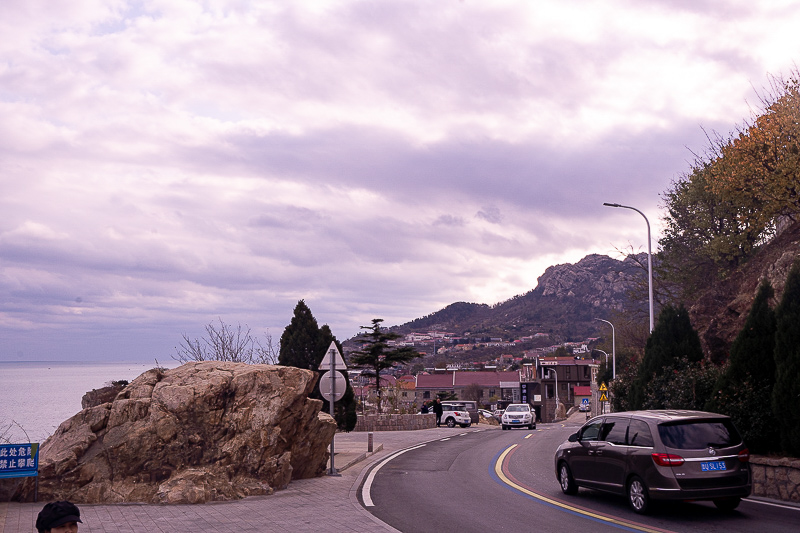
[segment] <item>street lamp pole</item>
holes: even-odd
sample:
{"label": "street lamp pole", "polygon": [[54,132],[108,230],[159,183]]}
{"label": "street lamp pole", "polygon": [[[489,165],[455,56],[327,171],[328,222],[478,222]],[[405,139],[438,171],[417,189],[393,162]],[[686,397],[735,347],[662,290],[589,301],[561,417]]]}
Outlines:
{"label": "street lamp pole", "polygon": [[[595,320],[602,321],[612,326],[612,379],[615,379],[615,329],[613,324],[609,321],[599,318],[595,318]],[[651,326],[651,332],[652,330],[652,324]]]}
{"label": "street lamp pole", "polygon": [[652,333],[654,326],[653,288],[652,271],[651,235],[651,233],[649,221],[642,211],[630,206],[627,206],[615,203],[605,203],[602,205],[617,208],[624,208],[633,210],[637,212],[645,219],[647,226],[648,261],[648,275],[649,297],[649,303],[650,333]]}
{"label": "street lamp pole", "polygon": [[555,396],[556,404],[555,409],[554,418],[555,420],[558,416],[559,405],[558,388],[557,373],[556,369],[551,368],[547,368],[548,372],[552,371],[555,377]]}

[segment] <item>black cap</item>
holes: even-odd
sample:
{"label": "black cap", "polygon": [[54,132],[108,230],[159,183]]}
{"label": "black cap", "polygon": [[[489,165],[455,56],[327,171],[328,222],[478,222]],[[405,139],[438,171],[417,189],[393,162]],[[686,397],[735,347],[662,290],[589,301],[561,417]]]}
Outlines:
{"label": "black cap", "polygon": [[39,512],[36,522],[36,528],[41,533],[53,528],[63,525],[69,522],[78,522],[83,523],[80,519],[80,512],[77,506],[70,502],[66,501],[57,501],[45,505],[43,509]]}

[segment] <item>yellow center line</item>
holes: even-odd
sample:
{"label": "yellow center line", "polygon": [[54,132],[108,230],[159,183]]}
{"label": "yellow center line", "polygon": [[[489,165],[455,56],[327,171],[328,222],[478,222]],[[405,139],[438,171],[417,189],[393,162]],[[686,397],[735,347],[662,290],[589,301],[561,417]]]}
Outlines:
{"label": "yellow center line", "polygon": [[520,485],[508,477],[503,470],[503,464],[506,458],[513,450],[520,445],[514,444],[502,452],[495,464],[495,474],[507,485],[522,493],[541,501],[568,511],[601,521],[622,526],[639,531],[650,533],[664,533],[664,529],[654,529],[638,524],[600,514],[567,504],[535,492],[525,487]]}

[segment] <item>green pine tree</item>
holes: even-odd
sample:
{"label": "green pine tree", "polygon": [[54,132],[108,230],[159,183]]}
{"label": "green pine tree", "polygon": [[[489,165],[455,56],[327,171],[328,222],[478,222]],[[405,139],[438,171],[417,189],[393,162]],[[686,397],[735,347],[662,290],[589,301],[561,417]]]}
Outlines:
{"label": "green pine tree", "polygon": [[362,334],[360,339],[364,344],[364,349],[350,353],[350,363],[355,366],[369,369],[370,375],[375,377],[377,389],[377,408],[380,413],[382,405],[381,383],[382,379],[381,372],[393,367],[398,364],[405,363],[422,355],[412,348],[405,346],[393,349],[389,349],[389,341],[397,339],[400,335],[381,328],[382,319],[374,318],[371,326],[360,326],[369,332]]}
{"label": "green pine tree", "polygon": [[772,397],[773,413],[781,413],[779,419],[780,423],[781,443],[785,451],[795,456],[800,456],[800,411],[796,407],[800,401],[800,259],[797,259],[791,269],[787,278],[782,299],[775,312],[776,324],[775,351],[776,377]]}
{"label": "green pine tree", "polygon": [[280,346],[278,364],[312,370],[317,370],[320,363],[329,345],[325,345],[321,350],[320,330],[316,320],[304,300],[300,300],[295,307],[293,317],[289,325],[285,328],[280,340]]}
{"label": "green pine tree", "polygon": [[[630,400],[629,404],[632,409],[653,408],[664,408],[659,405],[646,405],[647,398],[659,398],[658,394],[649,390],[651,382],[656,378],[661,377],[668,370],[673,373],[684,371],[684,365],[699,364],[703,358],[702,348],[698,334],[691,324],[687,310],[682,305],[678,308],[668,305],[663,308],[653,331],[647,341],[644,355],[638,369],[636,377],[633,381],[629,390]],[[686,363],[681,362],[685,358]],[[706,402],[704,398],[701,404]]]}
{"label": "green pine tree", "polygon": [[778,451],[779,435],[779,423],[772,410],[771,400],[776,371],[774,353],[776,326],[775,314],[768,304],[774,293],[772,286],[765,280],[760,286],[742,330],[732,344],[727,367],[715,385],[713,394],[706,404],[706,410],[730,415],[752,452],[761,454]]}
{"label": "green pine tree", "polygon": [[[328,325],[323,325],[321,329],[306,303],[300,299],[294,310],[294,315],[290,323],[285,329],[281,337],[278,364],[287,366],[291,366],[316,371],[320,377],[323,372],[319,371],[319,366],[331,342],[335,342],[341,353],[342,348],[340,344],[332,333]],[[351,431],[355,426],[357,418],[355,395],[347,377],[347,389],[342,399],[334,403],[334,416],[340,430]],[[313,391],[308,397],[323,401],[322,410],[327,413],[331,412],[329,405],[320,392],[318,379]]]}

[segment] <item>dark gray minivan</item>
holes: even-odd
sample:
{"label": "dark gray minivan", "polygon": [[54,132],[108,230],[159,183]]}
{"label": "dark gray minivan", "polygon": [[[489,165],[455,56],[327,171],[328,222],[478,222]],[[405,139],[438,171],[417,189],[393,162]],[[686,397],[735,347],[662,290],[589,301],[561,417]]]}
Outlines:
{"label": "dark gray minivan", "polygon": [[748,450],[729,417],[713,413],[685,410],[650,410],[613,413],[592,418],[558,448],[555,454],[556,475],[564,494],[574,495],[582,487],[626,495],[631,508],[638,513],[646,513],[651,500],[711,500],[720,510],[734,510],[751,491],[751,476]]}

